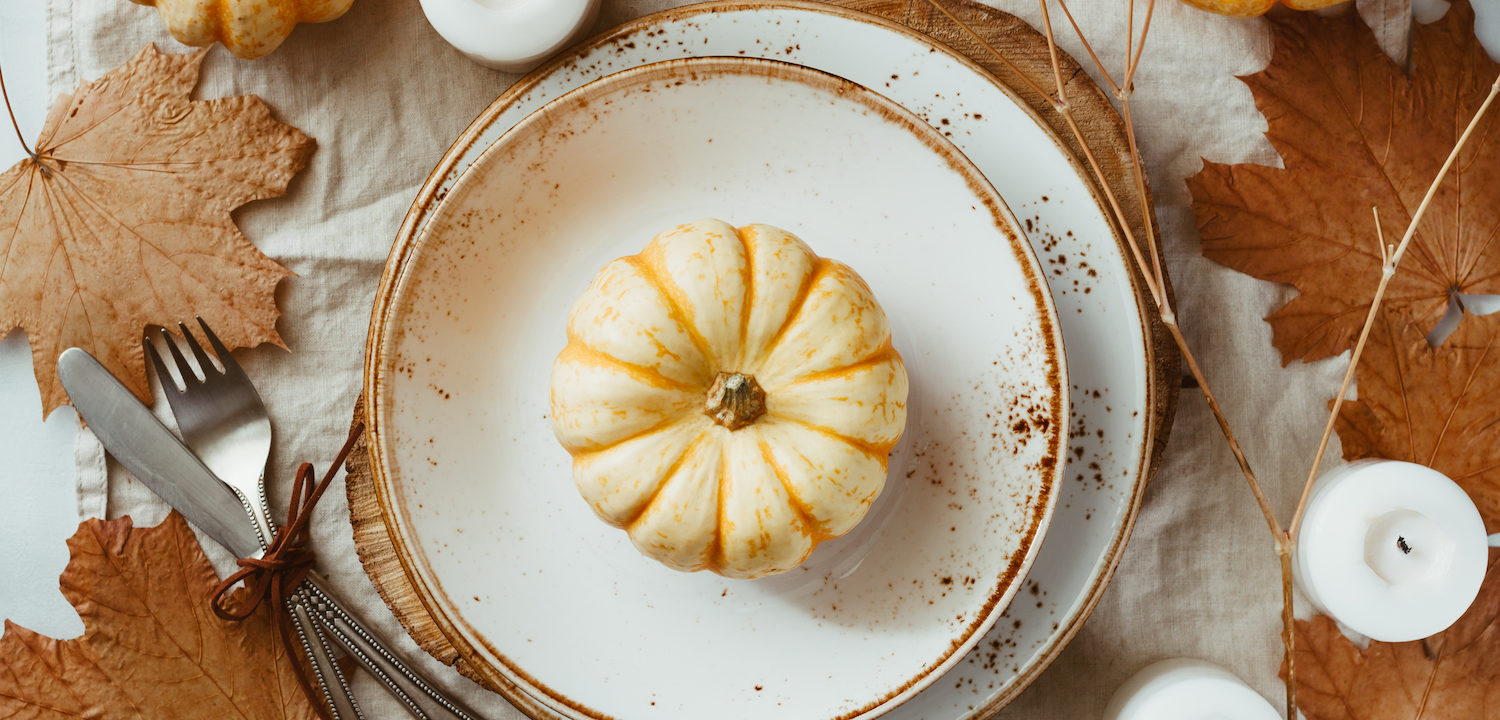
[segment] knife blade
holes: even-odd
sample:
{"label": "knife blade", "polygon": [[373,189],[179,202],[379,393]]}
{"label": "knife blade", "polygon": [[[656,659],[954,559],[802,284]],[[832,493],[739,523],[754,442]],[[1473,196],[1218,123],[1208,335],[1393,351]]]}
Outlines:
{"label": "knife blade", "polygon": [[78,413],[98,437],[106,450],[125,468],[201,530],[239,557],[258,556],[263,548],[245,500],[223,482],[95,358],[81,348],[69,348],[59,355],[58,368],[60,378]]}

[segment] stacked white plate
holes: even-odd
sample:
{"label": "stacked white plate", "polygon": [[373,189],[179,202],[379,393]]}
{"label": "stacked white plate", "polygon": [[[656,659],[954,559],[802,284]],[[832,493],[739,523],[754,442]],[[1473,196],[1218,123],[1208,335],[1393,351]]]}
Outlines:
{"label": "stacked white plate", "polygon": [[[532,717],[961,718],[985,717],[1024,688],[1072,636],[1101,591],[1124,543],[1144,479],[1152,393],[1146,316],[1116,235],[1085,173],[1026,105],[968,59],[900,25],[814,2],[744,2],[680,8],[637,20],[534,73],[497,100],[456,142],[416,201],[396,242],[375,308],[366,373],[373,477],[396,550],[427,610],[468,663]],[[913,383],[907,434],[892,457],[889,485],[865,522],[787,575],[750,582],[675,573],[638,556],[622,534],[598,523],[570,485],[567,456],[549,436],[546,377],[571,301],[604,262],[637,251],[659,230],[704,216],[781,225],[864,275],[887,310]]]}

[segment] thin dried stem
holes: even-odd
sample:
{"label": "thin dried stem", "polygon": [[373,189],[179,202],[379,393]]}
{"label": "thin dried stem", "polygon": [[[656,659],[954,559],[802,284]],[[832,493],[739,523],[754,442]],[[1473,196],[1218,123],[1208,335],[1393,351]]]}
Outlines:
{"label": "thin dried stem", "polygon": [[[1121,86],[1114,81],[1076,21],[1065,0],[1058,0],[1058,3],[1083,46],[1112,92],[1119,92]],[[1044,19],[1047,13],[1045,1],[1041,3]],[[1047,34],[1050,40],[1053,36],[1050,30],[1050,22],[1048,22],[1049,30]],[[1058,67],[1054,53],[1053,61],[1054,69]]]}
{"label": "thin dried stem", "polygon": [[[1458,139],[1413,215],[1402,239],[1393,251],[1385,253],[1381,276],[1358,340],[1351,354],[1350,361],[1328,419],[1288,530],[1290,536],[1295,537],[1303,518],[1310,493],[1360,358],[1394,272],[1411,243],[1421,220],[1440,186],[1479,123],[1500,93],[1500,77],[1498,75],[1487,96]],[[1379,242],[1384,246],[1377,212],[1376,225]]]}
{"label": "thin dried stem", "polygon": [[[1070,114],[1066,94],[1065,84],[1062,78],[1057,53],[1057,48],[1053,38],[1050,14],[1048,10],[1046,0],[1039,0],[1039,3],[1048,40],[1048,46],[1052,70],[1058,95],[1053,106],[1065,114]],[[1066,13],[1066,4],[1062,5]]]}
{"label": "thin dried stem", "polygon": [[[1134,260],[1152,295],[1162,319],[1205,398],[1269,527],[1279,544],[1286,544],[1286,535],[1275,516],[1269,502],[1223,412],[1209,383],[1179,327],[1168,297],[1155,241],[1155,232],[1149,205],[1146,201],[1144,170],[1136,145],[1133,121],[1128,113],[1122,113],[1127,138],[1132,150],[1133,177],[1142,207],[1143,221],[1148,229],[1151,260],[1147,261],[1108,181],[1070,112],[1064,109],[1063,115],[1089,162],[1090,168],[1114,211]],[[1046,0],[1039,0],[1043,10],[1044,28],[1052,55],[1059,96],[1065,97],[1065,89],[1060,80],[1061,76],[1055,48],[1055,35],[1047,15]],[[1154,0],[1148,0],[1148,8],[1154,8]],[[1149,14],[1142,30],[1149,27]]]}
{"label": "thin dried stem", "polygon": [[[1147,0],[1147,8],[1141,33],[1136,42],[1134,57],[1130,58],[1129,51],[1130,38],[1127,34],[1127,67],[1122,85],[1126,93],[1132,92],[1133,84],[1133,79],[1142,56],[1145,43],[1154,13],[1155,0]],[[1133,12],[1134,0],[1130,0]]]}
{"label": "thin dried stem", "polygon": [[1178,346],[1191,374],[1197,382],[1223,434],[1229,442],[1230,448],[1242,473],[1246,479],[1271,532],[1279,539],[1284,535],[1267,498],[1232,431],[1224,414],[1216,398],[1207,384],[1207,379],[1204,375],[1195,357],[1187,348],[1187,342],[1177,323],[1164,323]]}
{"label": "thin dried stem", "polygon": [[1283,627],[1282,634],[1286,672],[1285,693],[1286,717],[1297,718],[1295,671],[1295,627],[1293,577],[1293,546],[1289,543],[1278,543],[1278,551],[1281,574],[1283,599],[1282,620]]}
{"label": "thin dried stem", "polygon": [[937,10],[975,40],[989,53],[1009,69],[1035,92],[1049,98],[1050,94],[1018,67],[995,48],[982,36],[936,0],[926,0],[927,3]]}
{"label": "thin dried stem", "polygon": [[[1158,250],[1153,214],[1149,205],[1145,186],[1144,165],[1138,148],[1132,114],[1133,81],[1154,14],[1155,0],[1147,0],[1147,6],[1140,37],[1135,42],[1136,49],[1133,59],[1130,54],[1132,39],[1128,32],[1126,37],[1127,65],[1121,87],[1116,91],[1121,102],[1122,118],[1127,128],[1126,134],[1133,165],[1140,170],[1133,173],[1149,248],[1149,256],[1152,261],[1152,272],[1158,285],[1166,286],[1165,272],[1161,262],[1161,254]],[[1130,26],[1133,30],[1133,13],[1135,0],[1130,0],[1131,16]]]}
{"label": "thin dried stem", "polygon": [[[1154,9],[1154,0],[1149,0],[1141,36],[1132,43],[1134,10],[1132,0],[1130,26],[1127,36],[1127,59],[1123,85],[1116,86],[1067,8],[1066,0],[1058,1],[1098,69],[1115,90],[1121,100],[1123,121],[1131,152],[1133,178],[1148,236],[1151,260],[1147,261],[1109,181],[1077,123],[1069,106],[1047,0],[1039,0],[1057,94],[1054,103],[1083,152],[1093,176],[1107,200],[1123,235],[1138,273],[1146,284],[1161,318],[1204,397],[1252,493],[1274,539],[1281,564],[1283,599],[1283,641],[1288,675],[1286,685],[1287,717],[1296,717],[1294,600],[1291,565],[1294,549],[1290,533],[1283,530],[1234,433],[1180,327],[1165,291],[1165,278],[1156,241],[1151,209],[1146,200],[1144,168],[1139,152],[1129,102],[1133,80],[1145,43]],[[978,35],[934,0],[926,0],[977,39]],[[998,59],[1005,61],[991,46],[980,43]]]}
{"label": "thin dried stem", "polygon": [[[1153,215],[1148,201],[1143,169],[1132,174],[1145,228],[1151,263],[1150,269],[1157,284],[1164,287],[1166,283],[1164,269],[1161,262],[1161,255],[1158,249]],[[1121,99],[1122,117],[1128,130],[1126,134],[1133,166],[1137,168],[1143,168],[1143,162],[1138,149],[1131,110],[1130,95],[1128,89]],[[1141,272],[1146,272],[1144,265]]]}
{"label": "thin dried stem", "polygon": [[17,138],[20,143],[27,154],[33,161],[37,160],[37,155],[26,142],[15,116],[4,84],[3,71],[0,71],[0,96],[3,100]]}
{"label": "thin dried stem", "polygon": [[[1283,641],[1288,674],[1286,685],[1286,711],[1288,717],[1296,717],[1296,694],[1294,676],[1294,599],[1290,564],[1293,550],[1290,534],[1283,530],[1235,435],[1210,385],[1178,324],[1165,289],[1165,281],[1155,237],[1152,213],[1146,199],[1144,169],[1139,152],[1129,102],[1133,79],[1145,41],[1155,0],[1148,0],[1148,13],[1133,57],[1128,60],[1123,86],[1116,87],[1117,95],[1121,98],[1122,116],[1131,152],[1135,186],[1148,236],[1151,258],[1149,265],[1144,259],[1134,233],[1124,215],[1108,181],[1076,123],[1066,102],[1065,88],[1062,83],[1054,31],[1047,13],[1046,0],[1040,0],[1051,59],[1060,99],[1059,109],[1089,162],[1090,168],[1109,202],[1124,235],[1137,268],[1151,292],[1164,325],[1172,337],[1206,401],[1273,536],[1281,560],[1283,599]],[[1102,75],[1109,75],[1091,48],[1090,55]],[[1071,23],[1087,49],[1089,44],[1077,24]],[[1058,2],[1067,11],[1065,0]]]}
{"label": "thin dried stem", "polygon": [[[1131,252],[1137,267],[1145,269],[1148,265],[1134,236],[1132,227],[1123,210],[1096,157],[1073,116],[1067,99],[1066,86],[1062,79],[1056,44],[1046,0],[1039,0],[1056,85],[1057,99],[1054,103],[1082,150],[1090,169],[1106,199]],[[1157,282],[1154,276],[1143,271],[1142,275],[1154,303],[1162,313],[1163,317],[1175,319],[1163,284]]]}

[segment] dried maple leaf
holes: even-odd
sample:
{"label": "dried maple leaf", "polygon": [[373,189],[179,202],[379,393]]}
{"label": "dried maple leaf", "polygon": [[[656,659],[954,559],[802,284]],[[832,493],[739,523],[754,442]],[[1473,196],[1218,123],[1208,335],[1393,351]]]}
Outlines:
{"label": "dried maple leaf", "polygon": [[[1338,17],[1297,14],[1272,19],[1276,52],[1267,70],[1244,78],[1269,124],[1267,136],[1281,154],[1285,169],[1250,164],[1228,165],[1206,162],[1202,171],[1188,179],[1205,257],[1261,279],[1294,285],[1300,294],[1268,317],[1284,362],[1325,358],[1348,350],[1362,325],[1381,264],[1370,207],[1377,207],[1387,235],[1404,232],[1424,193],[1500,70],[1477,41],[1468,0],[1456,0],[1442,20],[1415,29],[1412,46],[1413,73],[1409,78],[1378,47],[1372,33],[1353,11]],[[1446,308],[1451,290],[1484,295],[1500,292],[1500,149],[1500,114],[1492,113],[1479,126],[1437,194],[1387,295],[1388,306],[1409,308],[1418,324],[1431,329]]]}
{"label": "dried maple leaf", "polygon": [[1341,410],[1337,426],[1345,459],[1376,457],[1402,460],[1428,465],[1457,481],[1475,501],[1491,533],[1500,529],[1500,396],[1500,316],[1466,317],[1442,347],[1429,347],[1424,330],[1407,312],[1382,312],[1376,320],[1356,371],[1358,400],[1347,402]]}
{"label": "dried maple leaf", "polygon": [[55,103],[45,123],[33,159],[24,160],[0,176],[0,335],[18,326],[27,331],[45,413],[68,401],[54,370],[59,353],[72,345],[88,349],[143,400],[149,400],[141,340],[145,328],[203,316],[230,348],[281,342],[276,330],[275,286],[290,272],[254,248],[235,227],[230,212],[245,202],[282,195],[292,176],[306,165],[315,143],[301,132],[272,118],[266,105],[254,96],[198,101],[190,99],[205,52],[172,56],[149,46],[127,63]]}
{"label": "dried maple leaf", "polygon": [[85,630],[80,638],[63,641],[47,638],[7,622],[0,643],[0,716],[22,720],[65,717],[222,720],[226,718],[308,720],[318,717],[295,679],[294,660],[283,646],[264,605],[242,624],[220,620],[210,608],[210,598],[218,580],[191,530],[175,511],[158,527],[135,530],[130,519],[84,521],[68,543],[71,559],[60,579],[62,591],[83,618]]}
{"label": "dried maple leaf", "polygon": [[1362,651],[1351,643],[1326,615],[1296,623],[1296,677],[1298,704],[1308,720],[1492,720],[1500,715],[1500,631],[1500,551],[1492,550],[1486,577],[1477,601],[1451,629],[1425,640],[1402,643],[1372,642]]}

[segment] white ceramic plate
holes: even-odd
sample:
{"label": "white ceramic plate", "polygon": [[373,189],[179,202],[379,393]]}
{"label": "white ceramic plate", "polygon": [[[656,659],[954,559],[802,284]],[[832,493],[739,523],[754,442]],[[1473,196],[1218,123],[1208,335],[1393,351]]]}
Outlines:
{"label": "white ceramic plate", "polygon": [[[962,657],[1002,613],[1041,542],[1062,467],[1067,395],[1060,331],[1041,268],[1000,197],[966,158],[929,126],[883,97],[837,77],[787,63],[741,58],[699,58],[648,65],[608,76],[548,104],[493,143],[449,191],[378,301],[385,315],[371,358],[372,468],[377,490],[394,510],[394,541],[421,594],[461,654],[497,687],[513,685],[554,712],[577,718],[650,717],[685,720],[712,717],[870,718],[906,701]],[[605,262],[636,252],[659,231],[706,215],[782,226],[860,272],[886,310],[911,381],[906,433],[891,457],[888,484],[864,522],[787,574],[749,582],[673,571],[639,555],[623,534],[599,522],[572,487],[569,457],[550,435],[547,379],[573,302]]]}
{"label": "white ceramic plate", "polygon": [[588,42],[543,67],[504,93],[464,132],[424,185],[399,232],[389,271],[460,175],[500,134],[551,99],[609,72],[672,58],[711,55],[779,58],[828,71],[872,87],[942,129],[989,178],[1021,218],[1047,272],[1066,340],[1072,389],[1070,446],[1061,494],[1043,547],[1026,581],[1022,597],[946,678],[890,714],[890,718],[940,720],[988,717],[1025,688],[1055,657],[1094,607],[1124,547],[1145,482],[1150,417],[1154,390],[1149,379],[1153,361],[1142,306],[1118,238],[1083,171],[1037,118],[995,79],[961,55],[904,26],[828,5],[790,0],[745,0],[677,8],[638,19]]}

